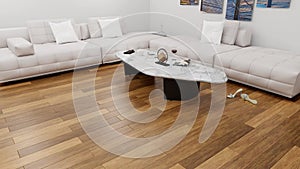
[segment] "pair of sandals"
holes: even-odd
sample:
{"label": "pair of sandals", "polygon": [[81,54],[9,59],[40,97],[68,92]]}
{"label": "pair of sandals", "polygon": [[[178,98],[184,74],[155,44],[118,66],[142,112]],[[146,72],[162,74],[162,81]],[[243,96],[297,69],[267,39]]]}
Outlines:
{"label": "pair of sandals", "polygon": [[[240,95],[243,100],[246,101],[247,101],[255,105],[259,104],[258,103],[257,100],[250,99],[250,98],[248,94],[243,94],[243,93]],[[231,93],[226,97],[232,99],[236,97],[237,94],[243,91],[243,89],[239,89],[233,94]]]}

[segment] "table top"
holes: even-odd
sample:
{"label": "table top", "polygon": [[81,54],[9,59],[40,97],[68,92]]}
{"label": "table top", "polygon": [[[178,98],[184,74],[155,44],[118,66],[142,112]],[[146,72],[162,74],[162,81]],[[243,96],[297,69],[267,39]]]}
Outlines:
{"label": "table top", "polygon": [[178,66],[174,66],[173,63],[182,59],[174,54],[169,54],[169,58],[167,63],[171,66],[165,66],[154,63],[158,61],[155,53],[153,56],[153,52],[145,49],[141,49],[132,54],[124,54],[124,52],[117,52],[116,56],[126,63],[133,67],[142,73],[151,76],[165,78],[175,79],[188,81],[192,81],[212,83],[226,83],[228,79],[225,73],[221,70],[210,67],[204,65],[199,61],[191,60],[190,65],[186,67]]}

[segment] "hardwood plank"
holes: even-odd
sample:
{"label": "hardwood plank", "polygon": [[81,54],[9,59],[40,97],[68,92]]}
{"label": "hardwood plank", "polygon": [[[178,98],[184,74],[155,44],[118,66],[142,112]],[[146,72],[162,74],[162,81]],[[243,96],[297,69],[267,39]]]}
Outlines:
{"label": "hardwood plank", "polygon": [[62,122],[63,121],[59,118],[55,119],[54,119],[41,123],[42,124],[38,124],[24,128],[16,131],[12,131],[5,136],[2,136],[0,139],[1,140],[9,138],[11,138],[23,135],[28,133],[32,133],[30,132],[35,131],[43,128],[48,127],[55,124]]}
{"label": "hardwood plank", "polygon": [[15,144],[13,140],[14,139],[9,138],[8,139],[0,140],[0,149],[3,149],[4,148]]}
{"label": "hardwood plank", "polygon": [[266,121],[273,116],[273,115],[278,114],[288,107],[290,107],[292,103],[289,102],[285,100],[282,101],[274,105],[267,110],[262,113],[261,113],[245,123],[250,126],[255,128],[261,124],[265,121]]}
{"label": "hardwood plank", "polygon": [[4,86],[0,86],[0,91],[4,91],[8,89],[12,89],[19,88],[24,86],[31,85],[31,82],[23,82],[23,83],[9,84]]}
{"label": "hardwood plank", "polygon": [[268,133],[266,135],[255,140],[253,144],[245,149],[237,156],[223,166],[221,167],[224,168],[248,167],[251,168],[269,168],[275,164],[277,160],[279,160],[287,151],[293,147],[294,141],[298,140],[299,142],[300,136],[296,133],[300,133],[300,124],[299,122],[300,118],[300,114],[296,114],[291,118],[287,119],[281,124],[275,128],[274,128]]}
{"label": "hardwood plank", "polygon": [[76,133],[76,135],[71,132],[73,131],[68,128],[64,128],[55,132],[51,132],[43,133],[43,134],[36,137],[31,138],[26,140],[19,143],[18,150],[20,157],[24,157],[25,156],[49,147],[59,143],[70,139],[75,138],[75,136],[80,136],[77,134],[82,134],[80,133]]}
{"label": "hardwood plank", "polygon": [[0,137],[2,137],[2,135],[6,135],[10,132],[8,128],[1,128],[0,131]]}
{"label": "hardwood plank", "polygon": [[296,147],[294,147],[282,158],[271,168],[273,169],[284,169],[282,168],[296,169],[300,168],[300,148],[295,146]]}
{"label": "hardwood plank", "polygon": [[177,164],[172,167],[169,169],[186,169],[184,167],[179,164]]}
{"label": "hardwood plank", "polygon": [[[49,105],[46,99],[42,99],[44,100],[39,100],[27,103],[21,104],[20,105],[7,108],[2,109],[3,115],[0,115],[0,118],[6,118],[6,117],[10,116],[9,113],[14,113],[15,111],[27,109],[28,110],[36,109],[45,107],[45,106]],[[7,115],[4,114],[9,114]]]}
{"label": "hardwood plank", "polygon": [[0,166],[0,168],[16,168],[20,167],[25,166],[25,165],[38,160],[44,158],[48,156],[64,150],[68,149],[81,143],[81,142],[78,138],[74,138],[74,139],[63,142],[56,145],[43,150],[29,155],[22,158],[6,162],[7,163],[2,163]]}
{"label": "hardwood plank", "polygon": [[67,158],[63,160],[53,164],[46,167],[44,168],[46,169],[50,169],[67,168],[72,168],[72,166],[82,162],[91,158],[93,158],[93,157],[92,153],[88,150],[81,152]]}
{"label": "hardwood plank", "polygon": [[221,151],[217,154],[212,157],[194,169],[217,169],[224,165],[225,164],[233,158],[239,154],[235,152],[229,148],[225,148],[225,149]]}
{"label": "hardwood plank", "polygon": [[26,165],[25,166],[26,169],[30,169],[43,168],[63,160],[67,158],[75,155],[79,153],[88,150],[86,149],[95,148],[95,149],[98,147],[91,142],[85,142],[83,143],[65,150],[60,151],[54,154],[48,156],[44,158],[38,160]]}
{"label": "hardwood plank", "polygon": [[[0,164],[2,164],[8,162],[12,160],[16,160],[20,158],[19,157],[17,150],[12,146],[7,146],[9,147],[5,147],[1,149],[0,150]],[[0,167],[1,168],[6,168],[4,167]]]}

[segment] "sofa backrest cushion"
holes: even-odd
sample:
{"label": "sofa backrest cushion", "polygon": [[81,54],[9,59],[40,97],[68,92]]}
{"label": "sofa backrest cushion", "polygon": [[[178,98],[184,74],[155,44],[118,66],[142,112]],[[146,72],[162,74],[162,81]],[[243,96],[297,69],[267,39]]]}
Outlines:
{"label": "sofa backrest cushion", "polygon": [[4,29],[0,29],[0,48],[5,48],[9,47],[7,45],[7,39],[10,38],[23,38],[29,41],[30,40],[27,28],[19,27],[21,28],[12,28]]}
{"label": "sofa backrest cushion", "polygon": [[92,38],[98,38],[102,37],[102,31],[98,22],[98,19],[100,19],[100,17],[91,17],[93,18],[88,18],[88,27],[91,39]]}
{"label": "sofa backrest cushion", "polygon": [[[61,22],[65,21],[70,20],[70,19],[56,19],[54,20],[40,20],[28,21],[27,24],[29,34],[31,42],[34,44],[38,44],[51,43],[55,42],[55,38],[50,27],[49,22]],[[80,26],[76,26],[74,23],[74,20],[71,19],[74,28],[75,31],[79,39],[81,39]]]}
{"label": "sofa backrest cushion", "polygon": [[[102,18],[117,18],[115,17],[92,17],[88,18],[88,27],[91,39],[92,38],[98,38],[102,37],[102,31],[101,27],[99,23],[99,20]],[[125,23],[124,18],[120,17],[120,23],[121,29],[123,34],[126,34],[127,33],[125,29]]]}
{"label": "sofa backrest cushion", "polygon": [[222,43],[232,45],[234,45],[238,34],[240,22],[238,21],[232,21],[226,20],[224,26],[224,28],[222,38]]}
{"label": "sofa backrest cushion", "polygon": [[235,45],[242,47],[247,47],[251,45],[252,37],[252,31],[250,29],[246,28],[242,28],[240,29],[239,29],[235,43]]}
{"label": "sofa backrest cushion", "polygon": [[88,24],[86,23],[80,23],[82,24],[78,24],[80,28],[81,38],[79,39],[83,40],[86,40],[90,38],[90,34]]}

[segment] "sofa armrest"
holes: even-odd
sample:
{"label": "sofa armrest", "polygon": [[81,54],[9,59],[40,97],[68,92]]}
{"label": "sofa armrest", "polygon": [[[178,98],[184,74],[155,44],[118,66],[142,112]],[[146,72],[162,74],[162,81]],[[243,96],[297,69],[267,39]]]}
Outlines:
{"label": "sofa armrest", "polygon": [[240,29],[238,32],[238,33],[235,44],[238,46],[242,47],[246,47],[251,45],[252,36],[252,32],[250,30],[246,29]]}
{"label": "sofa armrest", "polygon": [[23,38],[9,38],[8,40],[7,38],[7,43],[8,47],[15,55],[20,56],[24,56],[33,55],[34,53],[34,48],[32,44],[33,43],[31,43]]}

